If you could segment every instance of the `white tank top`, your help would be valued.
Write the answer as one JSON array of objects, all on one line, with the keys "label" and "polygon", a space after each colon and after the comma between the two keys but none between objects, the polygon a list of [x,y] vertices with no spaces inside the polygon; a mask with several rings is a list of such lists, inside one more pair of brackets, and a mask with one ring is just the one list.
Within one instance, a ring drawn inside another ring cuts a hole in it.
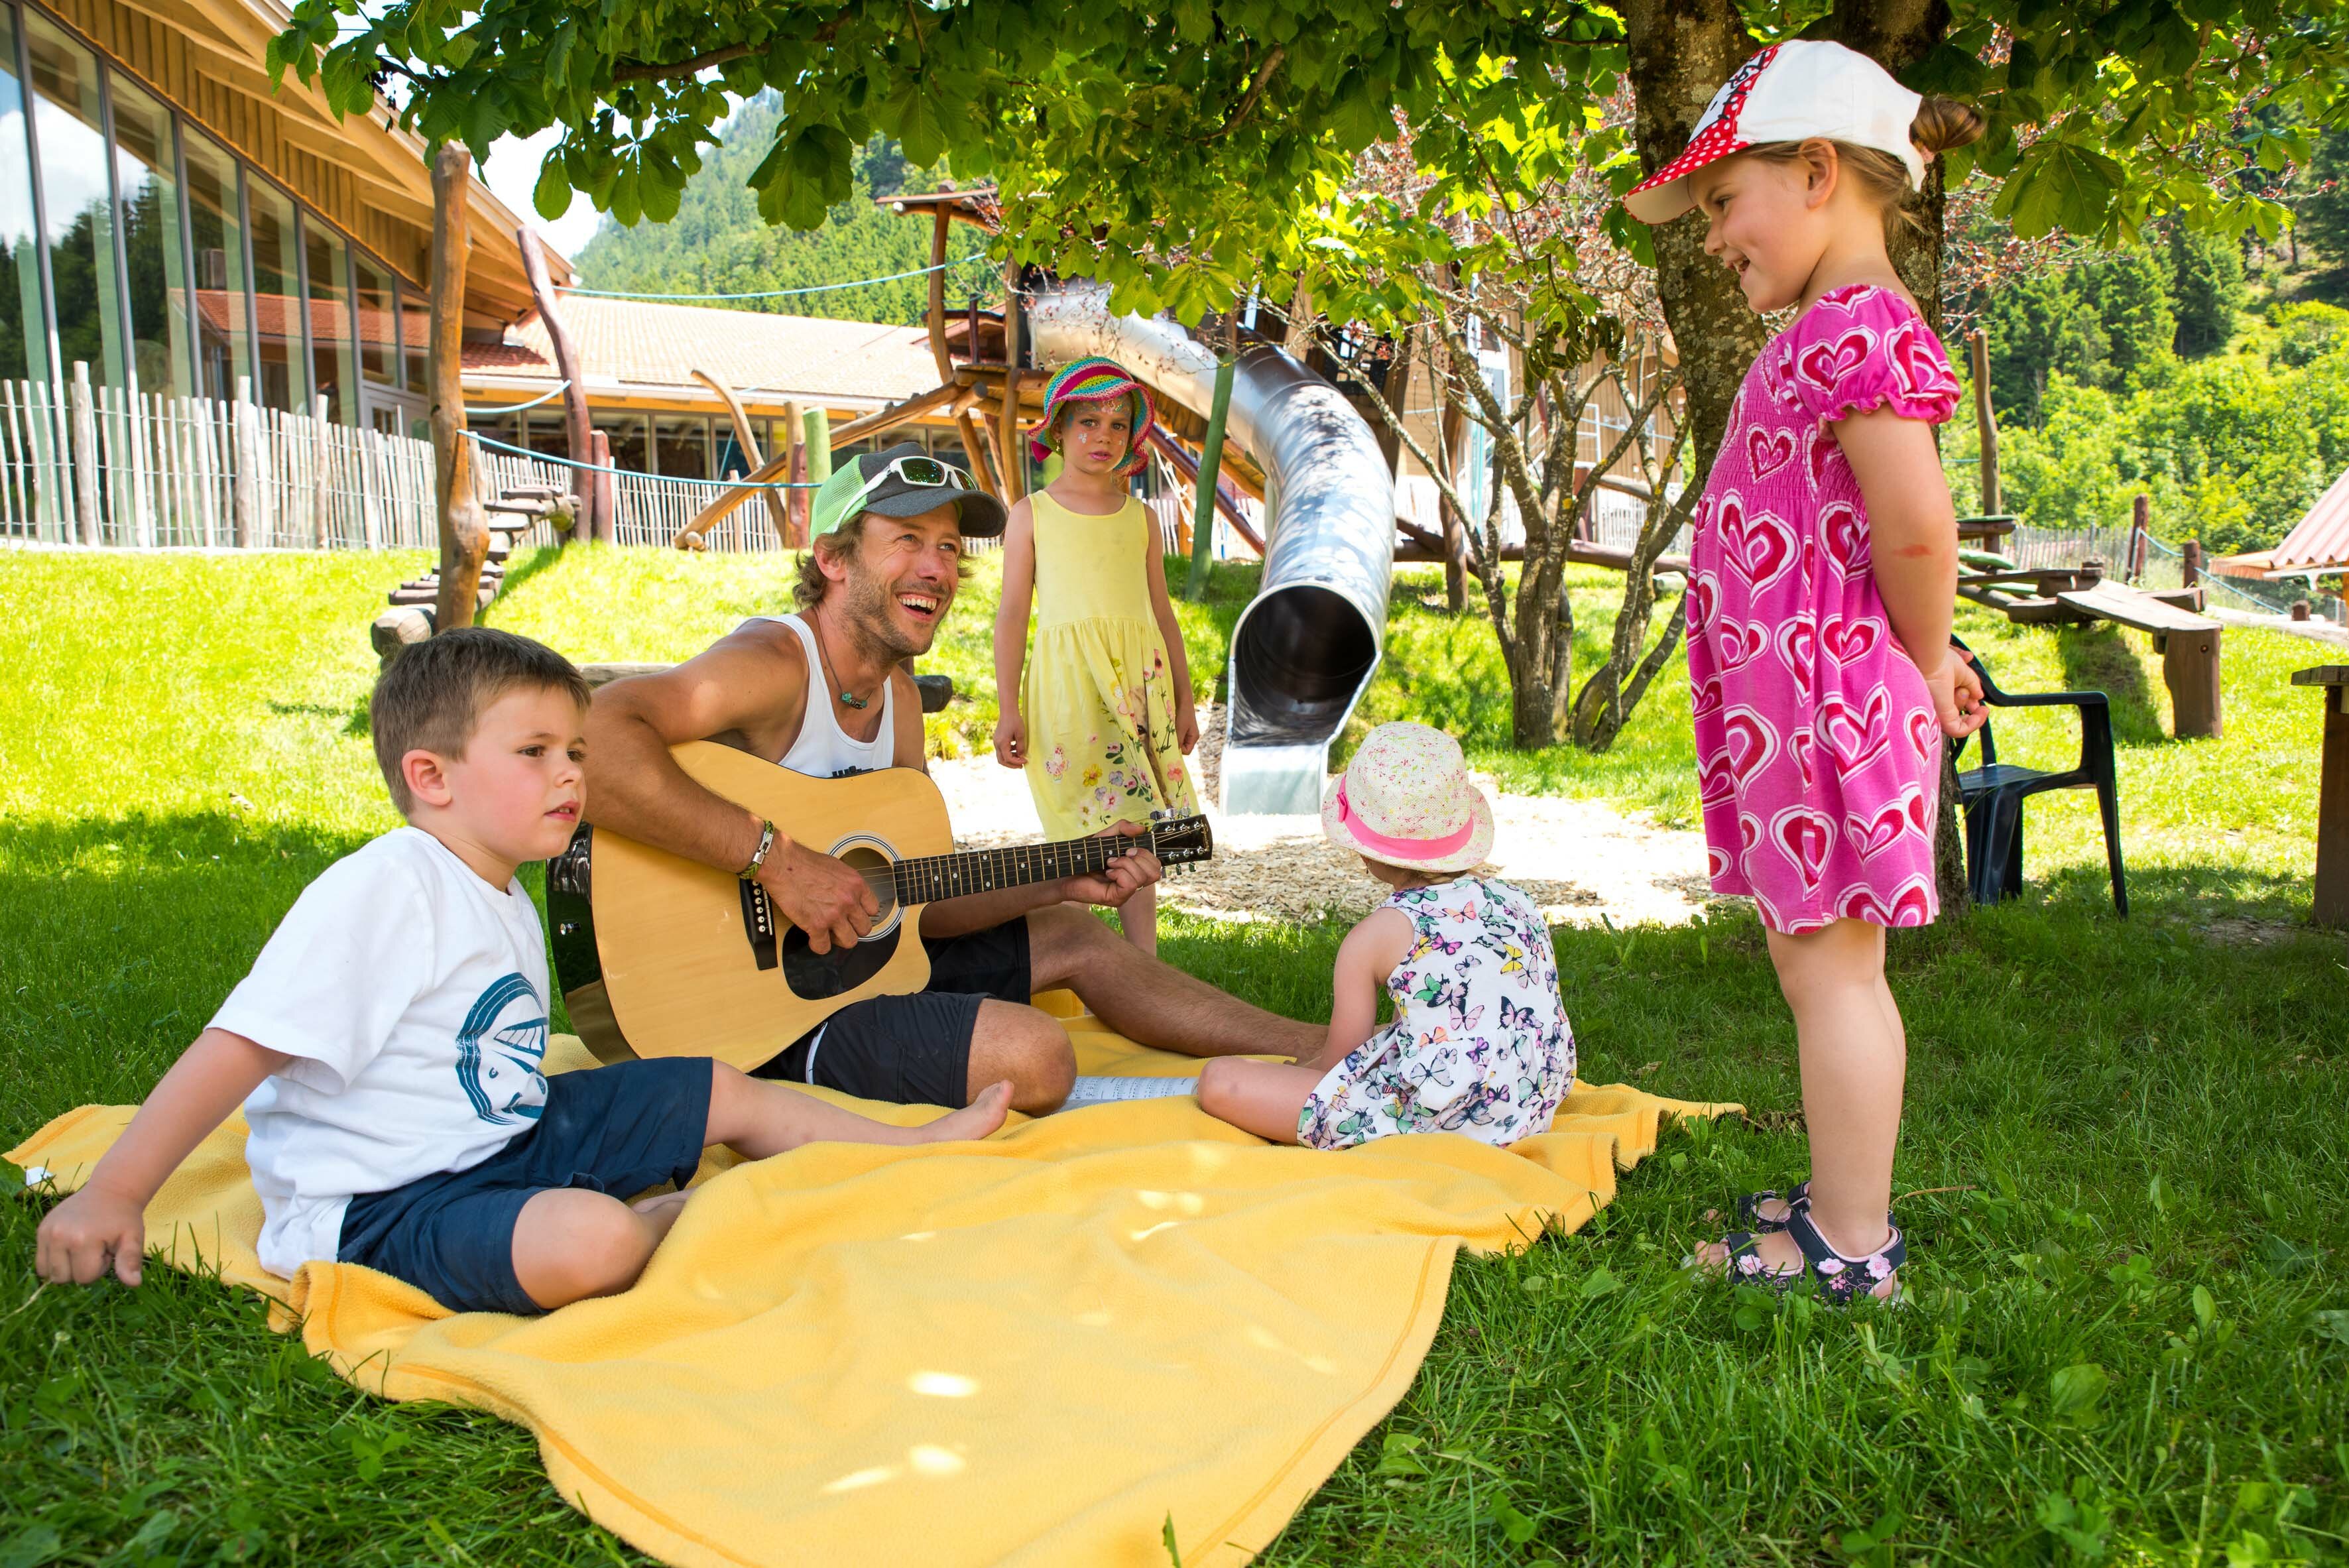
[{"label": "white tank top", "polygon": [[794,742],[778,762],[784,769],[816,778],[834,778],[890,768],[894,763],[894,676],[884,683],[880,727],[872,741],[858,742],[846,736],[837,722],[833,700],[823,680],[823,664],[814,632],[799,614],[761,617],[791,627],[797,634],[805,654],[809,682],[802,725]]}]

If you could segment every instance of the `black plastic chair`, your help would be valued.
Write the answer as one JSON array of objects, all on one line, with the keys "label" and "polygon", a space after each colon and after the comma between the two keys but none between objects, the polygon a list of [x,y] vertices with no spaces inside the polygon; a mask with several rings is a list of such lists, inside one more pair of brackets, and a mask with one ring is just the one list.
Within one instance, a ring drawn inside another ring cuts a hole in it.
[{"label": "black plastic chair", "polygon": [[[2054,789],[2093,788],[2098,795],[2116,909],[2125,918],[2128,911],[2118,821],[2115,748],[2106,694],[2095,691],[2012,695],[2000,689],[1970,648],[1954,637],[1951,642],[1980,677],[1988,706],[2010,707],[2069,706],[2079,710],[2082,731],[2081,760],[2076,768],[2053,772],[1998,762],[1991,723],[1977,731],[1981,743],[1980,766],[1957,774],[1965,820],[1970,892],[1977,903],[1992,903],[2021,893],[2023,883],[2023,805],[2030,796]],[[1962,739],[1953,754],[1963,755]]]}]

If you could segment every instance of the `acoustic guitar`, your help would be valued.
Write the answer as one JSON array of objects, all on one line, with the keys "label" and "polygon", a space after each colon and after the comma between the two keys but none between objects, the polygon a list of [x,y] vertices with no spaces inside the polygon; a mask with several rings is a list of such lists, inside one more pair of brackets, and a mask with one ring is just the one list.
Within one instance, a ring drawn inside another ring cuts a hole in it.
[{"label": "acoustic guitar", "polygon": [[842,1007],[874,995],[917,993],[929,978],[928,954],[917,934],[923,907],[936,901],[1103,871],[1113,858],[1148,848],[1170,869],[1212,856],[1211,828],[1203,816],[1152,820],[1145,834],[957,852],[943,795],[924,772],[895,768],[829,780],[801,775],[726,746],[697,741],[671,748],[683,771],[714,793],[779,824],[796,842],[834,855],[862,874],[880,905],[868,935],[853,946],[818,954],[757,884],[583,823],[564,854],[548,862],[547,903],[556,965],[574,1023],[603,1056],[615,1057],[611,1029],[636,1057],[709,1056],[747,1070],[770,1059]]}]

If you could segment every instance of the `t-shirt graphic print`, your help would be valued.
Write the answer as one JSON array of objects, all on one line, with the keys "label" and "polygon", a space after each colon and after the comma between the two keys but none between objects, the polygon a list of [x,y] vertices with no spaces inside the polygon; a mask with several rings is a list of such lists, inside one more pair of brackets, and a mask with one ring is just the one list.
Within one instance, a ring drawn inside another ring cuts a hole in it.
[{"label": "t-shirt graphic print", "polygon": [[[509,972],[484,992],[468,1013],[457,1038],[456,1073],[460,1087],[479,1119],[495,1126],[524,1127],[539,1119],[547,1092],[542,1066],[549,1035],[546,1010],[527,978]],[[512,1023],[501,1025],[499,1019],[511,1014],[521,1014]]]},{"label": "t-shirt graphic print", "polygon": [[493,888],[435,838],[411,826],[388,832],[328,868],[299,898],[212,1023],[295,1058],[247,1099],[247,1160],[265,1211],[259,1258],[273,1272],[288,1276],[305,1261],[336,1257],[348,1199],[477,1164],[535,1125],[545,1101],[549,980],[543,931],[533,904],[517,882]]}]

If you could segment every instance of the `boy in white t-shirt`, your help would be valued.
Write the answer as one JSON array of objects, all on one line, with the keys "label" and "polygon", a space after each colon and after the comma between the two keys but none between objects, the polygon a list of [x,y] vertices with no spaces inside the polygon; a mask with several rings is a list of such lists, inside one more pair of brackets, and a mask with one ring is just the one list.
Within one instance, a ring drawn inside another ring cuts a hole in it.
[{"label": "boy in white t-shirt", "polygon": [[164,1077],[84,1186],[44,1218],[37,1237],[37,1272],[48,1282],[91,1283],[111,1268],[127,1285],[140,1280],[147,1202],[199,1142],[242,1101],[251,1129],[246,1155],[265,1211],[258,1257],[281,1276],[315,1259],[362,1264],[410,1282],[451,1309],[533,1313],[630,1286],[687,1201],[682,1191],[631,1204],[622,1200],[663,1182],[689,1181],[706,1145],[723,1143],[755,1160],[813,1141],[914,1143],[984,1138],[1003,1121],[1008,1084],[921,1128],[894,1128],[708,1059],[667,1057],[543,1077],[549,978],[543,931],[516,866],[561,852],[581,816],[586,684],[563,656],[526,638],[465,628],[408,649],[378,682],[370,707],[377,757],[407,825],[336,862],[305,891],[209,1026]]}]

